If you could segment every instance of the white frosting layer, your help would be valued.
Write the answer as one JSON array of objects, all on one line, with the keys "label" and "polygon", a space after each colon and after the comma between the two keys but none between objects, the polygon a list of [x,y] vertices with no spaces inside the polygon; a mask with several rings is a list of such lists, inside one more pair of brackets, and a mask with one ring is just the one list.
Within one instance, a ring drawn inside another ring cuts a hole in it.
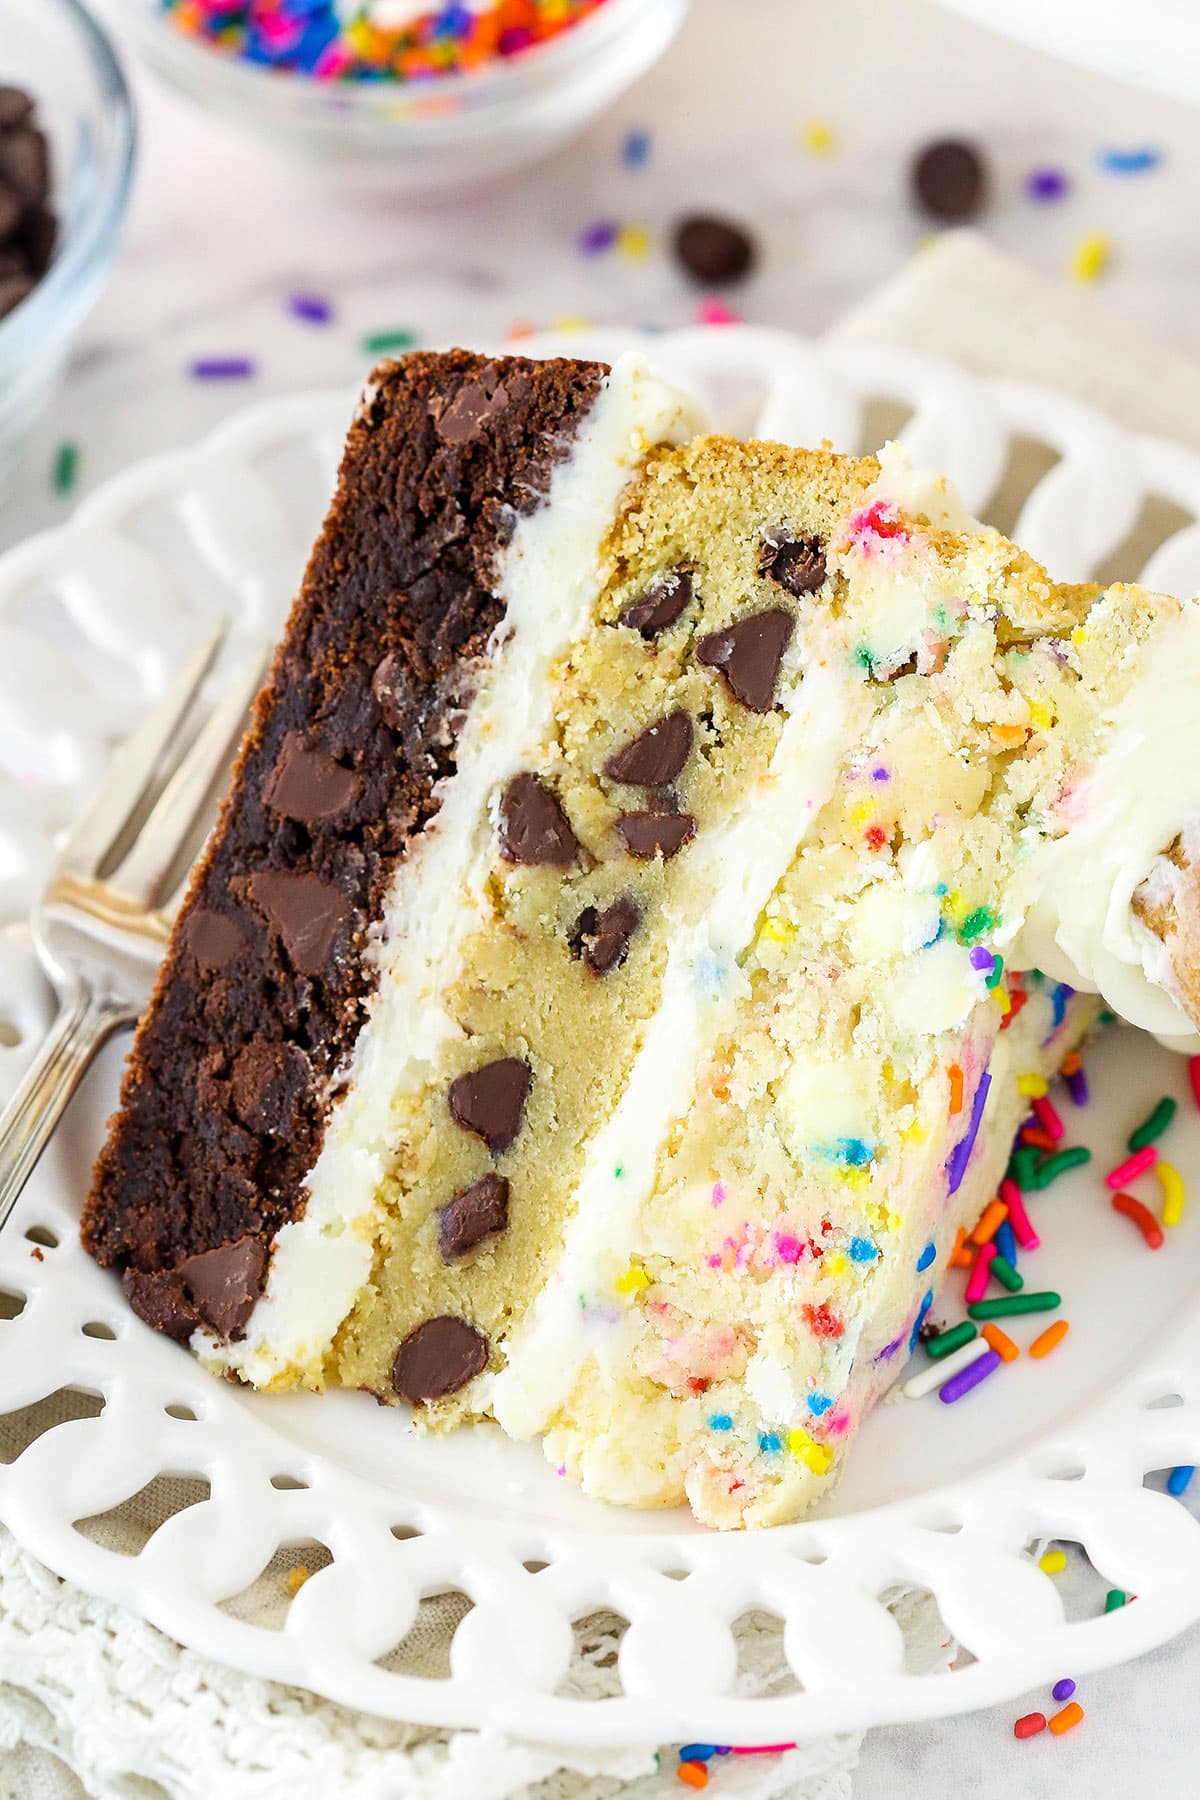
[{"label": "white frosting layer", "polygon": [[440,1003],[456,974],[463,941],[484,916],[484,888],[496,857],[492,815],[500,788],[544,736],[551,723],[552,667],[587,629],[602,580],[599,553],[626,481],[655,443],[681,443],[706,425],[695,403],[650,372],[639,356],[629,355],[617,362],[540,506],[520,520],[497,570],[497,590],[506,600],[506,615],[491,646],[457,751],[456,773],[445,785],[440,809],[399,868],[369,952],[378,965],[378,986],[341,1095],[328,1121],[323,1149],[307,1179],[306,1211],[276,1237],[267,1285],[240,1344],[218,1345],[198,1333],[192,1345],[208,1360],[262,1386],[293,1368],[315,1374],[330,1342],[370,1273],[379,1218],[375,1195],[395,1143],[394,1100],[423,1086],[441,1045],[459,1030]]},{"label": "white frosting layer", "polygon": [[1025,921],[1005,957],[1013,966],[1034,967],[1081,990],[1098,992],[1122,1018],[1156,1035],[1171,1047],[1190,1052],[1200,1049],[1200,1036],[1168,991],[1172,982],[1164,946],[1134,918],[1131,896],[1181,829],[1200,817],[1200,759],[1188,754],[1183,728],[1194,715],[1200,684],[1200,600],[1192,599],[1157,628],[1143,652],[1140,668],[1109,718],[1101,755],[1071,801],[1076,818],[1062,837],[1039,844],[1019,874],[1008,916]]},{"label": "white frosting layer", "polygon": [[782,691],[781,700],[789,714],[767,772],[734,820],[699,841],[692,853],[692,876],[709,901],[697,925],[680,924],[671,942],[658,1009],[649,1023],[620,1102],[593,1144],[576,1192],[576,1209],[554,1277],[541,1292],[527,1323],[509,1340],[507,1365],[490,1384],[495,1418],[514,1436],[535,1435],[569,1394],[588,1355],[627,1356],[626,1331],[589,1327],[579,1302],[580,1292],[610,1292],[628,1257],[638,1213],[653,1190],[661,1146],[670,1126],[691,1104],[699,1062],[728,1026],[747,984],[735,961],[755,935],[763,909],[835,785],[848,746],[860,733],[872,701],[864,681],[814,661],[805,676]]}]

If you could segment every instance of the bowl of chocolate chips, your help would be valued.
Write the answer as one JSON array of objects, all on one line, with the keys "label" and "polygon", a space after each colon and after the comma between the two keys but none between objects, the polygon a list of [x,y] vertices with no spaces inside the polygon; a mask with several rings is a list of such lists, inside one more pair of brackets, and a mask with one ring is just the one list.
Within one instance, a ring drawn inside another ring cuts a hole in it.
[{"label": "bowl of chocolate chips", "polygon": [[0,481],[54,392],[77,329],[102,288],[116,249],[129,191],[135,140],[133,107],[125,79],[108,39],[79,0],[0,0]]}]

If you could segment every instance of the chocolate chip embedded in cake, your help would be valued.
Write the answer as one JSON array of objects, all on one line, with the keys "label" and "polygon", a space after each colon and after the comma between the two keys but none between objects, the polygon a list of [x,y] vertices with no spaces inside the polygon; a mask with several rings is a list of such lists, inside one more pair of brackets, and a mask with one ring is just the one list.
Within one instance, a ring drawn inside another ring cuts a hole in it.
[{"label": "chocolate chip embedded in cake", "polygon": [[413,1404],[435,1401],[457,1392],[486,1368],[490,1355],[487,1337],[465,1319],[444,1315],[426,1320],[403,1340],[395,1354],[392,1378],[396,1394]]},{"label": "chocolate chip embedded in cake", "polygon": [[438,1246],[441,1256],[447,1261],[464,1256],[486,1238],[504,1231],[508,1225],[509,1181],[493,1172],[489,1173],[457,1194],[438,1211]]},{"label": "chocolate chip embedded in cake", "polygon": [[608,756],[603,766],[604,773],[610,780],[627,785],[658,787],[670,785],[681,772],[690,753],[693,737],[692,723],[688,714],[680,710],[662,718]]},{"label": "chocolate chip embedded in cake", "polygon": [[583,851],[556,796],[538,775],[526,772],[513,777],[505,788],[500,802],[499,823],[501,855],[509,862],[522,865],[566,867],[577,861]]},{"label": "chocolate chip embedded in cake", "polygon": [[704,636],[697,641],[695,653],[697,661],[718,671],[735,699],[744,707],[755,713],[767,713],[774,707],[779,670],[795,625],[793,615],[782,608],[774,608],[744,617],[725,629]]},{"label": "chocolate chip embedded in cake", "polygon": [[790,538],[782,529],[765,540],[760,550],[759,573],[770,578],[798,598],[816,592],[825,582],[827,575],[826,557],[819,538],[812,536],[798,540]]},{"label": "chocolate chip embedded in cake", "polygon": [[520,1059],[509,1057],[495,1060],[456,1078],[449,1088],[449,1108],[455,1123],[479,1136],[495,1154],[510,1148],[519,1130],[533,1077],[528,1065]]},{"label": "chocolate chip embedded in cake", "polygon": [[604,975],[621,966],[626,958],[632,938],[641,921],[641,910],[631,895],[623,895],[603,910],[591,905],[579,915],[567,940],[573,955],[582,959],[594,974]]},{"label": "chocolate chip embedded in cake", "polygon": [[684,813],[643,811],[626,813],[617,820],[617,830],[629,852],[639,858],[648,860],[660,855],[665,861],[675,856],[696,835],[696,820],[692,815]]},{"label": "chocolate chip embedded in cake", "polygon": [[694,597],[693,577],[691,570],[680,568],[663,577],[623,610],[618,622],[636,631],[648,641],[653,640],[677,620],[691,603]]}]

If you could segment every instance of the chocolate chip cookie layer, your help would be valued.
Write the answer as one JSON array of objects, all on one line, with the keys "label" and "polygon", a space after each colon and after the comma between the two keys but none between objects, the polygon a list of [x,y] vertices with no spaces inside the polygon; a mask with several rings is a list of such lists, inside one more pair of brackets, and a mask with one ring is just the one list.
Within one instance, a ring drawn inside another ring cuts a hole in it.
[{"label": "chocolate chip cookie layer", "polygon": [[331,1081],[352,1050],[377,973],[363,951],[400,857],[437,811],[439,785],[452,773],[460,715],[505,602],[495,590],[495,559],[520,515],[537,507],[600,391],[605,371],[596,364],[506,362],[459,354],[410,357],[376,373],[351,433],[335,498],[244,749],[220,832],[197,875],[128,1068],[118,1117],[100,1161],[84,1224],[85,1243],[102,1261],[158,1278],[149,1304],[143,1282],[129,1282],[135,1308],[157,1314],[169,1292],[176,1329],[199,1323],[221,1331],[228,1307],[214,1308],[188,1264],[199,1255],[222,1256],[253,1299],[266,1261],[240,1252],[247,1238],[265,1246],[304,1206],[303,1180],[321,1148]]}]

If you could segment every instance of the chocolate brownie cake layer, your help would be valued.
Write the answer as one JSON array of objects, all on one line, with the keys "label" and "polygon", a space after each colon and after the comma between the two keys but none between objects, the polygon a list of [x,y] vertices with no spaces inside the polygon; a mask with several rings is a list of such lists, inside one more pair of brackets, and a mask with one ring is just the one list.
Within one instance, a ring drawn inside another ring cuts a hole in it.
[{"label": "chocolate brownie cake layer", "polygon": [[600,391],[605,369],[595,364],[509,360],[502,365],[460,351],[447,356],[414,355],[376,372],[348,440],[337,493],[252,724],[218,832],[198,871],[131,1057],[112,1134],[100,1158],[83,1228],[85,1244],[101,1261],[126,1267],[131,1300],[145,1318],[181,1336],[202,1322],[222,1334],[239,1331],[254,1301],[273,1236],[305,1204],[301,1184],[321,1148],[332,1080],[353,1048],[376,973],[365,949],[399,859],[436,810],[476,671],[503,611],[494,566],[518,519],[537,508]]}]

